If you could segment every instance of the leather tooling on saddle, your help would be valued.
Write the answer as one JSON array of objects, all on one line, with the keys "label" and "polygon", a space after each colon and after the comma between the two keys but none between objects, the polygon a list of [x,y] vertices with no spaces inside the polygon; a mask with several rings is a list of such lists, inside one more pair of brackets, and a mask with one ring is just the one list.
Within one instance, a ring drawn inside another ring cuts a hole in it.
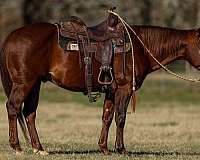
[{"label": "leather tooling on saddle", "polygon": [[[104,21],[98,25],[93,27],[87,27],[85,23],[79,18],[73,16],[70,20],[65,22],[61,22],[58,26],[59,34],[59,43],[65,52],[70,51],[78,51],[79,55],[79,64],[81,68],[85,67],[85,84],[89,101],[92,102],[96,101],[95,96],[92,96],[93,71],[92,70],[92,59],[95,58],[102,65],[100,69],[99,78],[103,72],[103,70],[107,70],[112,78],[110,82],[104,82],[99,79],[98,78],[98,82],[102,85],[110,85],[113,80],[112,70],[111,72],[112,67],[110,67],[112,60],[113,54],[118,53],[125,53],[125,40],[124,31],[122,25],[117,25],[116,30],[108,26],[108,20]],[[123,59],[125,59],[124,57],[123,55]]]}]

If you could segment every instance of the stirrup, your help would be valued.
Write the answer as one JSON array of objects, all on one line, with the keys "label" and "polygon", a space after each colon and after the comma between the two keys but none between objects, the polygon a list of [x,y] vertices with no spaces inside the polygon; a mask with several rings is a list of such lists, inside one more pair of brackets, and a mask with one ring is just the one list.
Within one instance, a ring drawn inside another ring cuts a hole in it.
[{"label": "stirrup", "polygon": [[114,77],[113,79],[112,68],[109,69],[109,73],[111,77],[111,80],[108,82],[104,82],[100,80],[100,77],[102,73],[102,66],[100,69],[100,72],[98,76],[98,83],[102,85],[110,85],[113,81]]}]

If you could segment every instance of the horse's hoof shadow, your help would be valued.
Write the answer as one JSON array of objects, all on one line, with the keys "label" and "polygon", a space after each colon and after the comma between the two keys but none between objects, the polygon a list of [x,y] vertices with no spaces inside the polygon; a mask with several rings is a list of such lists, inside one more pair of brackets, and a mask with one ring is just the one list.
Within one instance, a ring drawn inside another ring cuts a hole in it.
[{"label": "horse's hoof shadow", "polygon": [[72,150],[73,151],[60,150],[54,150],[56,151],[51,151],[47,152],[51,155],[58,154],[98,154],[102,153],[98,150],[92,150],[78,151],[74,150],[76,151]]},{"label": "horse's hoof shadow", "polygon": [[154,151],[156,152],[151,151],[153,152],[149,151],[150,152],[146,151],[148,152],[144,151],[139,151],[141,152],[128,152],[128,155],[131,156],[173,156],[171,155],[180,156],[200,156],[200,153],[198,152],[175,152],[177,151],[173,152],[161,152],[163,151],[159,152]]}]

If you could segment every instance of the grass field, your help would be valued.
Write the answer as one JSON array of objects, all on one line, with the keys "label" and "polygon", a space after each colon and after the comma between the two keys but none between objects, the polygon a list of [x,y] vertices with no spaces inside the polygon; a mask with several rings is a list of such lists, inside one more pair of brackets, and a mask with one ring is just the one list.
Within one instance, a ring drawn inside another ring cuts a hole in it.
[{"label": "grass field", "polygon": [[0,95],[0,160],[15,159],[29,159],[33,160],[40,159],[50,159],[54,160],[69,159],[95,159],[99,160],[106,159],[139,159],[143,160],[178,159],[200,159],[200,96],[198,86],[191,86],[181,81],[165,80],[164,89],[161,83],[155,79],[146,81],[143,87],[137,94],[137,114],[127,114],[127,121],[125,129],[125,144],[129,155],[121,155],[114,153],[115,129],[115,123],[112,124],[109,136],[109,147],[112,151],[111,156],[105,156],[100,153],[97,144],[101,128],[102,100],[95,104],[89,104],[86,97],[79,93],[73,93],[60,89],[48,84],[44,85],[41,92],[41,100],[38,108],[37,125],[41,141],[45,149],[52,154],[44,157],[39,155],[33,155],[30,147],[26,145],[20,131],[20,138],[22,146],[24,150],[24,155],[20,156],[16,156],[9,146],[8,141],[8,131],[7,114],[4,105],[5,98],[1,90]]}]

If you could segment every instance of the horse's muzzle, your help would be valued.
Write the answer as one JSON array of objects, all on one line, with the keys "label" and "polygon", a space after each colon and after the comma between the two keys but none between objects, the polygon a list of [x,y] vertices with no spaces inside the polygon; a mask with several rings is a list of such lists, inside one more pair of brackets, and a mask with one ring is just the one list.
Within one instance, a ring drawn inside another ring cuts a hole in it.
[{"label": "horse's muzzle", "polygon": [[113,78],[112,69],[111,67],[106,65],[107,66],[102,66],[100,67],[100,71],[98,77],[98,82],[103,85],[109,85],[113,82]]}]

